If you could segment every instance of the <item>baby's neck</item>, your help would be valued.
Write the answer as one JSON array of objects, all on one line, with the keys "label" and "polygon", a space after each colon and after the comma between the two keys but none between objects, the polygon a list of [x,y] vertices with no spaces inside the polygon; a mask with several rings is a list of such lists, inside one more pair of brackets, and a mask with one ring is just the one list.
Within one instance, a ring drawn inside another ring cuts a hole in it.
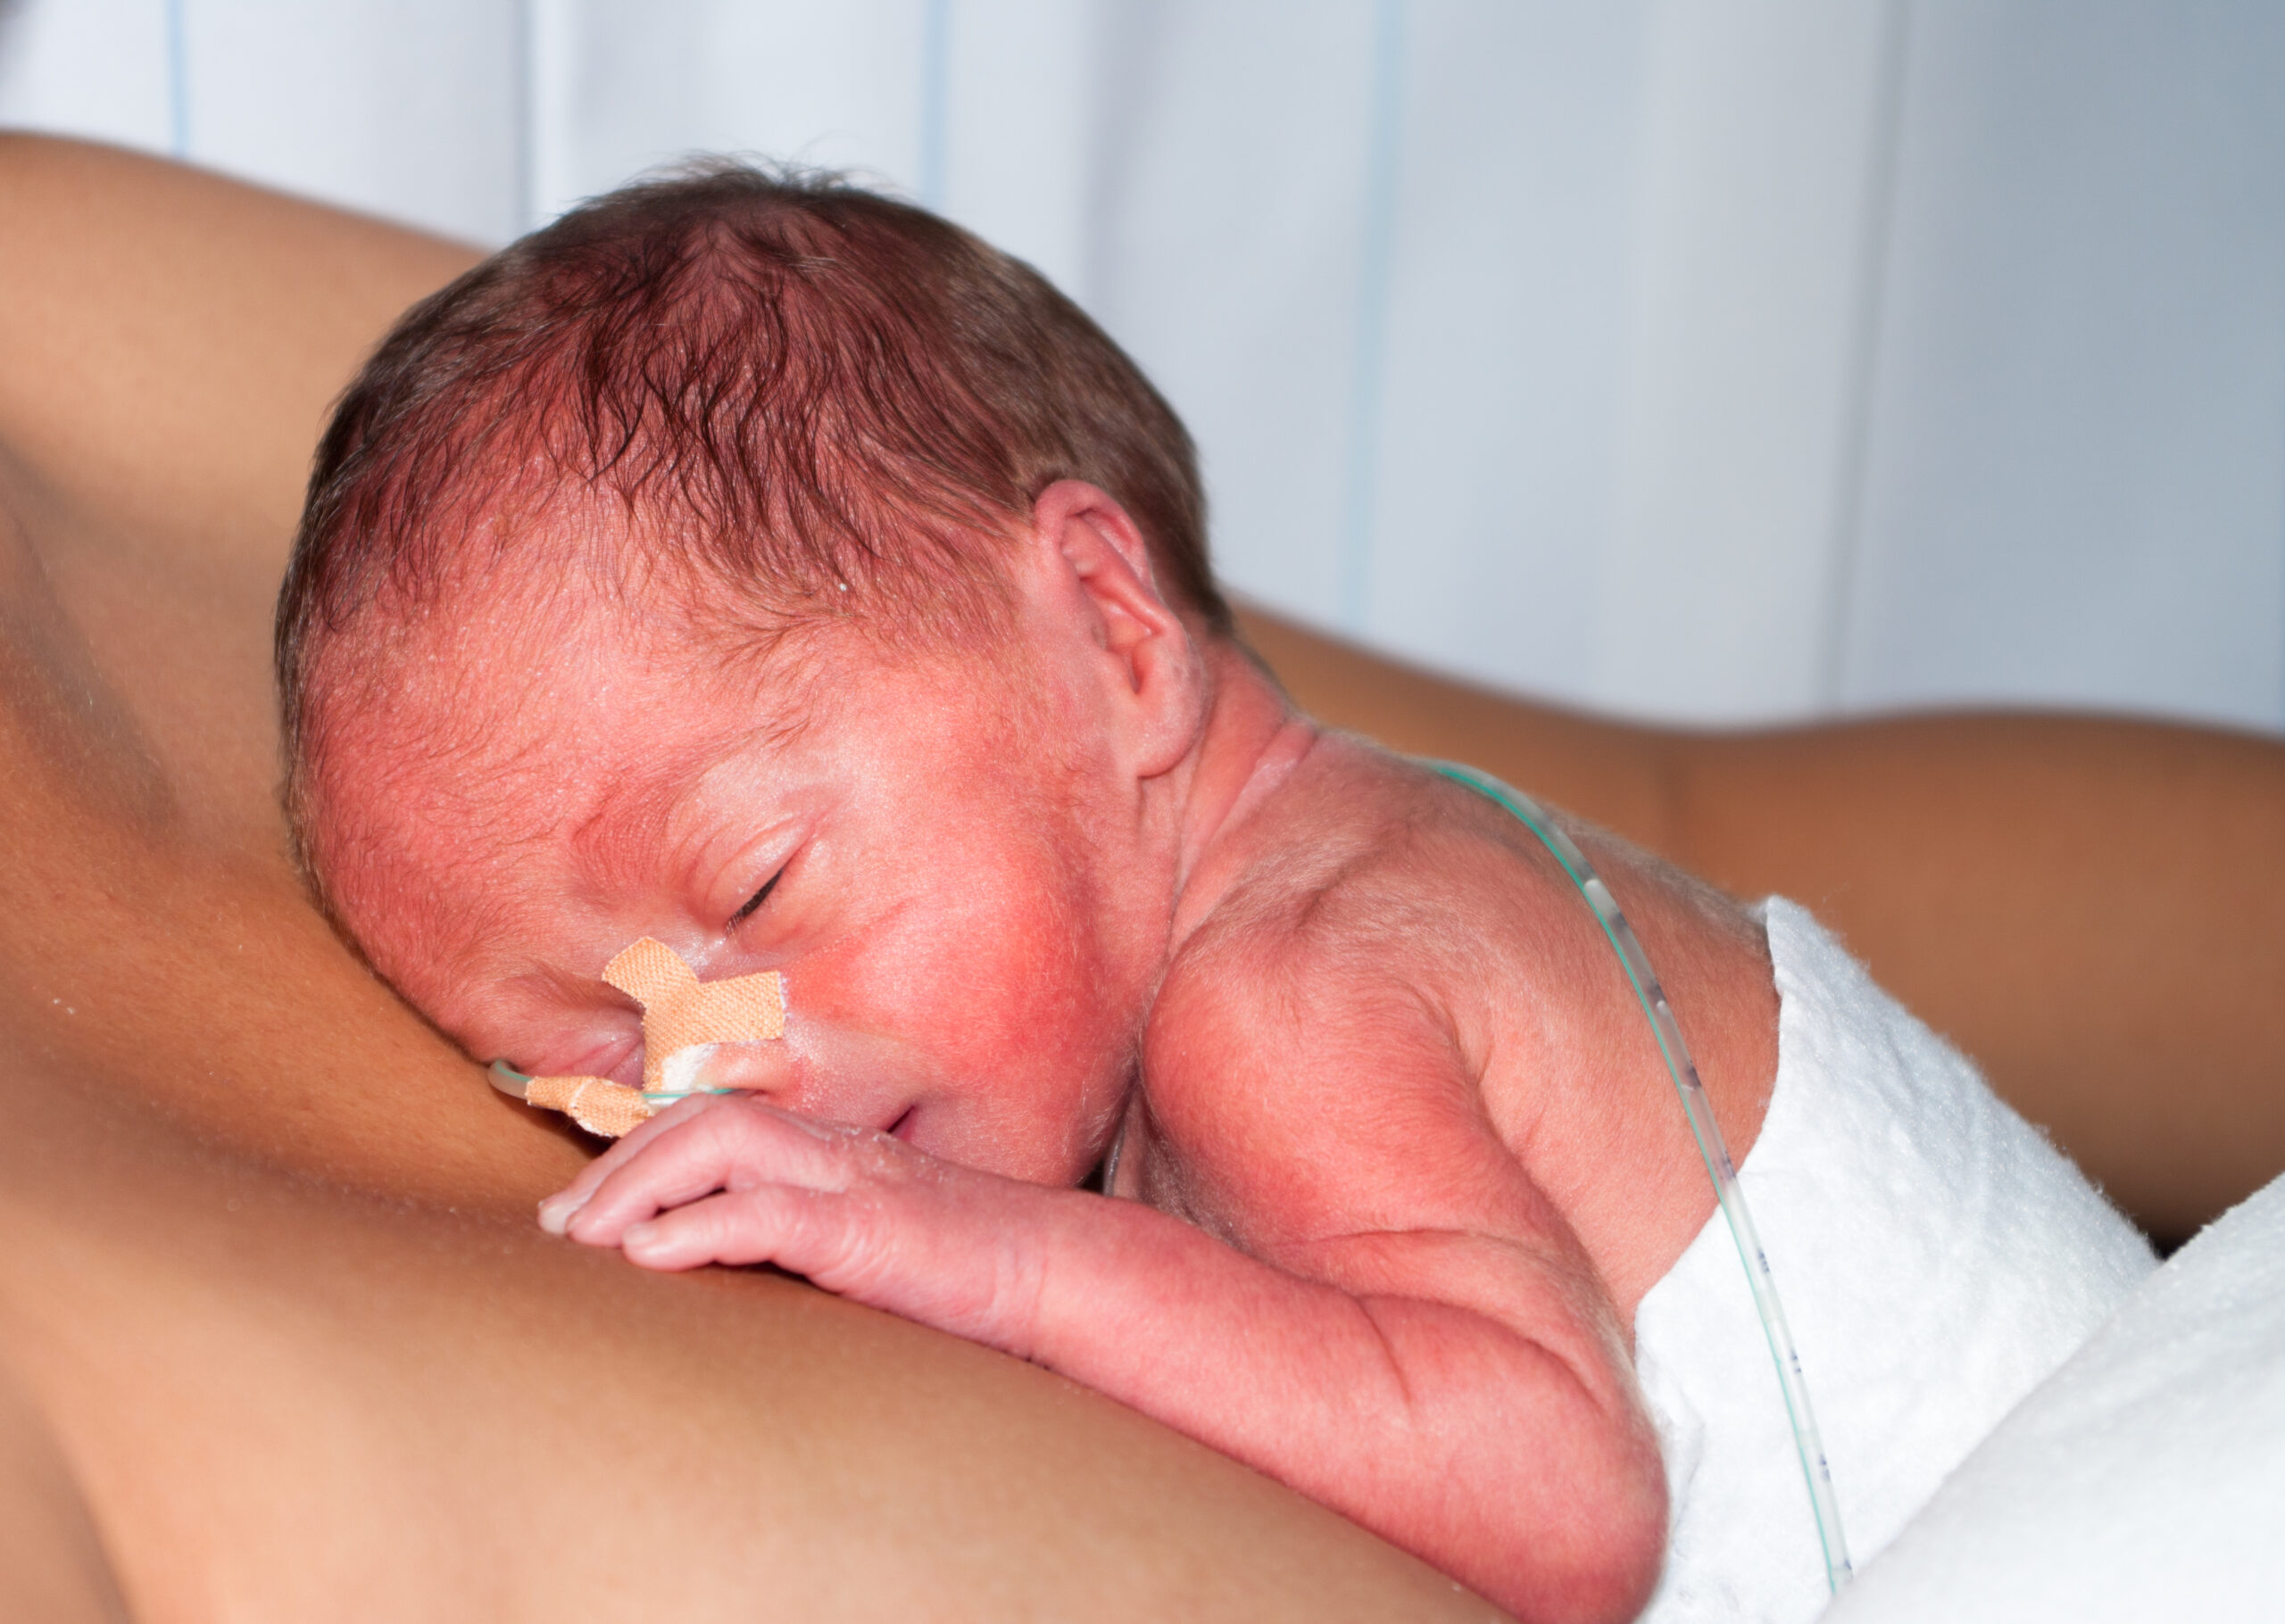
[{"label": "baby's neck", "polygon": [[1313,746],[1319,732],[1234,642],[1214,642],[1203,647],[1214,694],[1195,750],[1182,810],[1173,934],[1177,944],[1207,915],[1235,870],[1225,860],[1232,843],[1229,838],[1274,791]]}]

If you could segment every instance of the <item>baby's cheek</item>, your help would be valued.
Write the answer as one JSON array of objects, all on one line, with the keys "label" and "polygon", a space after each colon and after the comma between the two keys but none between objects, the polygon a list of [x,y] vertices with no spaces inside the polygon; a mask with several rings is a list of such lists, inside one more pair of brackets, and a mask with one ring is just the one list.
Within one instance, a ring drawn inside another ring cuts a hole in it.
[{"label": "baby's cheek", "polygon": [[1011,912],[989,940],[976,941],[951,957],[952,974],[937,977],[929,999],[935,1020],[949,1042],[974,1071],[995,1069],[1024,1056],[1035,1056],[1067,1043],[1084,1010],[1078,986],[1089,967],[1067,921],[1044,907]]},{"label": "baby's cheek", "polygon": [[1081,941],[1074,943],[1066,923],[1050,914],[1034,927],[1010,926],[999,952],[974,957],[967,976],[940,983],[932,1010],[947,1072],[968,1081],[968,1090],[945,1127],[959,1137],[930,1148],[953,1158],[1037,1181],[1067,1184],[1084,1173],[1107,1142],[1131,1065],[1134,992]]},{"label": "baby's cheek", "polygon": [[1028,840],[948,854],[943,871],[960,874],[908,906],[899,929],[885,933],[864,972],[885,1005],[893,1003],[915,1036],[926,1034],[933,1049],[967,1075],[987,1075],[1026,1056],[1059,1054],[1068,1059],[1088,1048],[1087,1033],[1125,1001],[1118,978],[1106,962],[1089,898],[1061,860]]}]

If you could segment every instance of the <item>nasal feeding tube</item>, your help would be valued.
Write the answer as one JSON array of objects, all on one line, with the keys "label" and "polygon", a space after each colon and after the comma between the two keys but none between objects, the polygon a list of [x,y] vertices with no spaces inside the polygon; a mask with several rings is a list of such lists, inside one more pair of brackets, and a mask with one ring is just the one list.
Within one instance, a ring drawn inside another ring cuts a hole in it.
[{"label": "nasal feeding tube", "polygon": [[[529,1103],[528,1090],[536,1077],[517,1070],[503,1060],[494,1060],[487,1069],[487,1077],[494,1088],[513,1098]],[[727,1094],[737,1090],[727,1088],[694,1088],[686,1090],[632,1090],[652,1112],[661,1111],[694,1093]]]},{"label": "nasal feeding tube", "polygon": [[1746,1271],[1788,1411],[1832,1592],[1837,1594],[1853,1576],[1833,1486],[1799,1361],[1768,1263],[1749,1214],[1732,1162],[1681,1031],[1641,943],[1608,889],[1575,842],[1532,799],[1489,776],[1456,763],[1427,762],[1434,770],[1500,805],[1531,831],[1558,861],[1600,922],[1622,965],[1656,1038]]},{"label": "nasal feeding tube", "polygon": [[583,1075],[530,1076],[496,1059],[488,1071],[494,1087],[532,1106],[564,1112],[589,1131],[609,1138],[620,1137],[677,1100],[695,1092],[727,1093],[724,1089],[700,1090],[697,1078],[708,1056],[720,1045],[782,1039],[785,1029],[785,982],[781,972],[769,971],[702,982],[693,967],[668,945],[646,936],[629,945],[605,965],[602,980],[641,1006],[644,1039],[643,1086],[638,1091],[605,1078]]}]

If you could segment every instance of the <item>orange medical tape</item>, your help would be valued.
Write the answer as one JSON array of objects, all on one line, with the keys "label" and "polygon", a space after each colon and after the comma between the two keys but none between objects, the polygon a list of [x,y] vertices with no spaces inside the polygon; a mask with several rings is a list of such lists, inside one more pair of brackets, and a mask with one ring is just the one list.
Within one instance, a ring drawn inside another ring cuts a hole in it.
[{"label": "orange medical tape", "polygon": [[677,1091],[668,1086],[667,1065],[678,1052],[720,1043],[771,1040],[785,1034],[785,1010],[782,974],[771,971],[704,983],[672,948],[645,937],[623,950],[607,964],[602,979],[642,1004],[644,1050],[642,1091],[594,1076],[534,1076],[524,1084],[520,1095],[528,1105],[563,1112],[593,1134],[619,1138],[655,1113],[654,1097]]},{"label": "orange medical tape", "polygon": [[591,1133],[608,1138],[622,1137],[653,1114],[641,1092],[603,1079],[588,1076],[534,1076],[526,1086],[523,1097],[528,1105],[563,1112]]},{"label": "orange medical tape", "polygon": [[669,947],[646,936],[626,949],[605,965],[603,981],[636,999],[644,1007],[644,1092],[661,1092],[665,1083],[665,1063],[677,1052],[701,1044],[769,1040],[782,1037],[785,1027],[782,974],[768,972],[702,983],[689,965]]}]

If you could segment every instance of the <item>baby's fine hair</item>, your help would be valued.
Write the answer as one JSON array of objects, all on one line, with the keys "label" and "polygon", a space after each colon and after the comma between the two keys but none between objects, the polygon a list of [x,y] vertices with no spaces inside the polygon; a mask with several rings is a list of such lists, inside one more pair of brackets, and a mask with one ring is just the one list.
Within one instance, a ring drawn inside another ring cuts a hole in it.
[{"label": "baby's fine hair", "polygon": [[1146,539],[1159,585],[1175,607],[1226,633],[1231,617],[1210,573],[1194,446],[1175,412],[1107,335],[1034,270],[938,217],[828,175],[716,162],[594,199],[495,254],[402,317],[344,395],[320,443],[277,617],[276,643],[289,765],[302,757],[310,683],[325,645],[368,617],[417,613],[541,534],[539,520],[601,501],[618,506],[629,543],[693,583],[728,587],[746,613],[787,624],[828,615],[896,616],[925,635],[933,622],[971,622],[1003,599],[1005,537],[1046,485],[1067,476],[1095,483],[1126,508]]}]

